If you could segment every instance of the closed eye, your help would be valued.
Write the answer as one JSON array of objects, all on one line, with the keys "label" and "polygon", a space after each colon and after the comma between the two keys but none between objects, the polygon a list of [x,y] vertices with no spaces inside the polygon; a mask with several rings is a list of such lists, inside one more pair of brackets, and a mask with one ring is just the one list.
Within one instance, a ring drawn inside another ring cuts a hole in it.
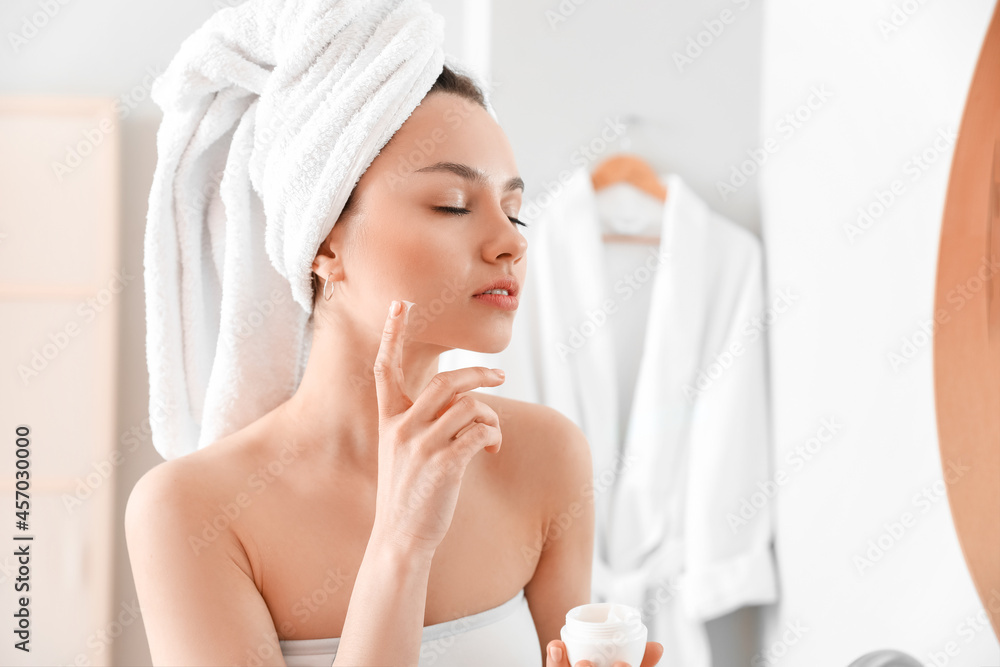
[{"label": "closed eye", "polygon": [[[469,209],[454,207],[438,206],[434,209],[458,215],[464,215],[471,212]],[[508,216],[509,220],[521,226],[529,226],[525,223],[516,218]]]}]

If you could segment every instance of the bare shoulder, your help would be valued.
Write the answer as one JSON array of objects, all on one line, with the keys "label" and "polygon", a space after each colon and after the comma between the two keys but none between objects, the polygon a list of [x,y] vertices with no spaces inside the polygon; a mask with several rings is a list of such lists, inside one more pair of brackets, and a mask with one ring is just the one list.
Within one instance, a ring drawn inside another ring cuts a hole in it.
[{"label": "bare shoulder", "polygon": [[223,513],[233,496],[234,480],[238,480],[242,467],[234,443],[223,439],[207,448],[158,464],[142,475],[130,491],[125,510],[125,529],[127,542],[134,544],[144,541],[157,542],[181,535],[196,556],[209,547],[220,547],[227,557],[249,574],[251,569],[240,539],[232,529],[232,517]]},{"label": "bare shoulder", "polygon": [[275,654],[279,649],[270,614],[242,542],[232,525],[241,508],[228,497],[236,471],[219,474],[226,457],[217,458],[222,450],[208,448],[154,466],[137,481],[130,494],[125,509],[125,534],[130,563],[154,664],[234,664],[249,645],[262,645]]},{"label": "bare shoulder", "polygon": [[132,488],[126,504],[125,523],[127,534],[131,534],[148,524],[155,514],[169,513],[178,517],[188,509],[198,504],[198,497],[202,491],[196,481],[195,469],[185,457],[161,462],[144,473]]},{"label": "bare shoulder", "polygon": [[531,507],[538,529],[529,547],[521,550],[522,556],[533,558],[533,571],[524,587],[542,650],[553,639],[557,639],[568,609],[588,601],[591,596],[592,559],[595,532],[594,479],[590,445],[582,430],[575,422],[551,407],[512,399],[490,396],[483,400],[500,415],[504,443],[514,444],[509,474],[504,476],[508,488],[518,488],[519,502]]},{"label": "bare shoulder", "polygon": [[[141,476],[130,493],[126,506],[126,519],[139,519],[149,511],[194,512],[200,507],[210,503],[220,488],[225,486],[226,475],[219,465],[220,451],[206,448],[156,465]],[[210,447],[224,447],[217,442]]]},{"label": "bare shoulder", "polygon": [[[534,470],[540,474],[542,487],[549,490],[551,496],[562,497],[580,492],[580,486],[592,478],[593,468],[589,442],[577,424],[554,408],[539,404],[477,392],[471,392],[496,411],[500,419],[503,442],[513,444],[516,452],[517,466],[521,471]],[[551,475],[556,469],[562,473],[556,476]]]},{"label": "bare shoulder", "polygon": [[533,444],[542,445],[552,444],[556,449],[567,446],[586,444],[586,439],[581,429],[570,419],[557,410],[545,405],[477,392],[471,392],[497,412],[504,434],[508,433]]}]

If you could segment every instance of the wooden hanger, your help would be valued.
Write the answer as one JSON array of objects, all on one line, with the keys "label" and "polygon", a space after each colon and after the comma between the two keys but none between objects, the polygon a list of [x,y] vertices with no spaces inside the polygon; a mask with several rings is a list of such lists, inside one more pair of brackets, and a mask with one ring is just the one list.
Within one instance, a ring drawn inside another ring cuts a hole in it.
[{"label": "wooden hanger", "polygon": [[[662,202],[666,202],[667,192],[666,187],[661,183],[658,175],[649,163],[637,155],[626,153],[617,153],[602,161],[591,174],[592,185],[595,191],[617,183],[627,183],[654,197]],[[628,242],[658,245],[660,241],[660,236],[617,234],[602,234],[602,241]]]}]

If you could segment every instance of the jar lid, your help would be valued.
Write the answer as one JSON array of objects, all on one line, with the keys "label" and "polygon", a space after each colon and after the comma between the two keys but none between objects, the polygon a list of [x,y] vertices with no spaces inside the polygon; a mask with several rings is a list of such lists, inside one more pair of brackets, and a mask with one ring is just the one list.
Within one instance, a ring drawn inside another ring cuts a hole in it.
[{"label": "jar lid", "polygon": [[566,615],[566,625],[569,632],[598,637],[604,637],[611,636],[617,633],[631,634],[642,629],[641,612],[634,607],[618,603],[606,602],[582,605],[572,608]]}]

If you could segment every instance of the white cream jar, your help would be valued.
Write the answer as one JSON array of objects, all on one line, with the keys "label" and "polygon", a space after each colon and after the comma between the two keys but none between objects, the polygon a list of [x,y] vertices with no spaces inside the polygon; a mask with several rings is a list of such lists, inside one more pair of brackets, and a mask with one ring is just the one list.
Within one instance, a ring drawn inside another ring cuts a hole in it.
[{"label": "white cream jar", "polygon": [[612,667],[616,661],[624,661],[632,667],[640,667],[647,640],[647,627],[642,623],[640,610],[630,606],[611,602],[580,605],[570,610],[566,615],[566,624],[561,628],[560,635],[566,646],[567,654],[571,667],[581,660],[589,660],[596,667]]}]

